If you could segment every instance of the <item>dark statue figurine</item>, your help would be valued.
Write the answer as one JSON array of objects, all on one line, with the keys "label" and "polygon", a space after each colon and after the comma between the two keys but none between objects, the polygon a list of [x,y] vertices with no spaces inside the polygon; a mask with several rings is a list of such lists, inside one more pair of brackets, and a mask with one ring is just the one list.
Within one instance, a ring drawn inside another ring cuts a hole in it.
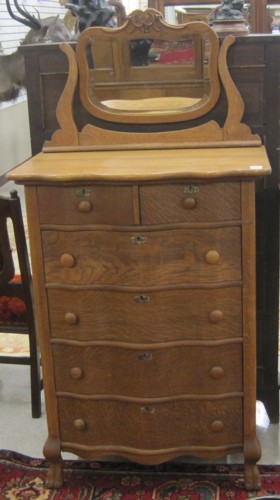
[{"label": "dark statue figurine", "polygon": [[243,12],[244,2],[243,0],[223,0],[222,4],[218,7],[215,9],[213,19],[216,20],[222,21],[223,20],[243,20],[244,18]]},{"label": "dark statue figurine", "polygon": [[65,7],[69,9],[74,16],[78,18],[78,28],[80,33],[87,28],[94,26],[103,26],[112,28],[116,26],[115,15],[115,9],[106,2],[106,0],[72,0],[71,3],[66,3]]}]

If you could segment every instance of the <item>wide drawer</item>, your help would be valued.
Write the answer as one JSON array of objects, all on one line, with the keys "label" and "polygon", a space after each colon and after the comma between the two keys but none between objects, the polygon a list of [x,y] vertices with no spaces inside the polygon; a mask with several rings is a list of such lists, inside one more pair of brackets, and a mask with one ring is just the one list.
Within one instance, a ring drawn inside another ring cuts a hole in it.
[{"label": "wide drawer", "polygon": [[117,447],[125,447],[150,450],[156,450],[189,446],[210,447],[227,446],[242,443],[243,437],[242,412],[242,398],[228,398],[217,400],[172,400],[165,402],[156,402],[152,400],[148,403],[107,400],[87,400],[62,397],[58,397],[58,408],[60,427],[60,434],[63,450],[66,444],[76,443],[87,447],[102,446],[110,448]]},{"label": "wide drawer", "polygon": [[55,372],[56,390],[76,394],[85,394],[90,395],[103,394],[127,396],[141,398],[152,398],[179,395],[188,393],[193,394],[222,394],[232,392],[242,392],[242,343],[224,343],[220,345],[211,345],[208,341],[206,345],[195,345],[163,346],[159,349],[153,345],[148,346],[129,347],[129,345],[97,345],[93,347],[83,347],[64,345],[52,345]]},{"label": "wide drawer", "polygon": [[212,222],[219,221],[236,220],[241,218],[240,182],[216,183],[207,184],[185,184],[140,186],[141,224],[160,224],[176,222]]},{"label": "wide drawer", "polygon": [[64,225],[79,224],[102,224],[133,225],[133,207],[132,188],[129,186],[84,186],[54,187],[43,186],[38,188],[38,201],[40,221],[43,224],[60,224]]},{"label": "wide drawer", "polygon": [[135,286],[162,285],[191,282],[198,283],[221,282],[241,279],[241,232],[240,227],[225,227],[212,229],[182,229],[132,233],[123,231],[42,231],[42,236],[46,283],[52,282],[70,284],[109,284]]},{"label": "wide drawer", "polygon": [[224,287],[207,289],[184,289],[136,292],[125,292],[113,290],[94,290],[48,289],[48,297],[51,331],[51,337],[82,340],[106,340],[136,342],[161,342],[188,339],[217,339],[242,336],[242,291],[240,287]]}]

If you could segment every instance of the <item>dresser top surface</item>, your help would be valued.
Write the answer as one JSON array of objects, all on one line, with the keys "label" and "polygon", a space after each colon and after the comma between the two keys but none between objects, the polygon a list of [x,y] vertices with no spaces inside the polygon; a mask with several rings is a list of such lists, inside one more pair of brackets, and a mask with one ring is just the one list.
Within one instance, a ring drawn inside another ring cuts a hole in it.
[{"label": "dresser top surface", "polygon": [[270,173],[271,169],[264,146],[258,147],[228,148],[178,149],[162,150],[112,151],[41,153],[25,162],[7,174],[8,179],[23,184],[86,181],[137,181],[170,180],[188,177],[195,179],[239,178],[258,177]]}]

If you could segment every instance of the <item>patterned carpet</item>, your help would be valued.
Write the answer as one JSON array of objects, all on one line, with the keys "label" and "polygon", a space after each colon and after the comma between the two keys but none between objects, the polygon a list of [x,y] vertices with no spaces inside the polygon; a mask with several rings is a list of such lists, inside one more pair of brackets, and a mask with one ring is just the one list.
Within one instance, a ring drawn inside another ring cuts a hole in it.
[{"label": "patterned carpet", "polygon": [[241,500],[268,495],[280,495],[280,466],[260,466],[262,485],[261,490],[248,492],[244,488],[243,467],[239,465],[193,465],[182,463],[170,463],[165,465],[151,467],[125,463],[92,462],[76,460],[65,460],[64,465],[65,479],[63,487],[58,490],[51,490],[45,487],[47,468],[47,460],[34,459],[9,451],[0,451],[0,498],[11,500],[62,500],[174,500]]}]

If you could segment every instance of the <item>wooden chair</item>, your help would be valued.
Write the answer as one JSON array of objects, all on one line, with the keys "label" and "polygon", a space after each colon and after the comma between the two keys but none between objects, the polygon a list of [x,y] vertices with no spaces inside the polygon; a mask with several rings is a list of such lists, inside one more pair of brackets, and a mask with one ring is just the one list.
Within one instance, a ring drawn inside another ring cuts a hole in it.
[{"label": "wooden chair", "polygon": [[[31,389],[32,417],[37,418],[41,416],[41,394],[42,384],[40,372],[40,358],[37,345],[33,308],[31,275],[28,252],[22,215],[20,200],[16,191],[12,191],[9,198],[0,196],[0,332],[26,334],[29,338],[29,356],[12,356],[0,355],[0,363],[9,364],[17,364],[30,365]],[[18,256],[19,270],[19,275],[15,275],[15,267],[10,242],[10,237],[8,227],[8,219],[11,219],[11,228],[14,233],[16,251]]]}]

